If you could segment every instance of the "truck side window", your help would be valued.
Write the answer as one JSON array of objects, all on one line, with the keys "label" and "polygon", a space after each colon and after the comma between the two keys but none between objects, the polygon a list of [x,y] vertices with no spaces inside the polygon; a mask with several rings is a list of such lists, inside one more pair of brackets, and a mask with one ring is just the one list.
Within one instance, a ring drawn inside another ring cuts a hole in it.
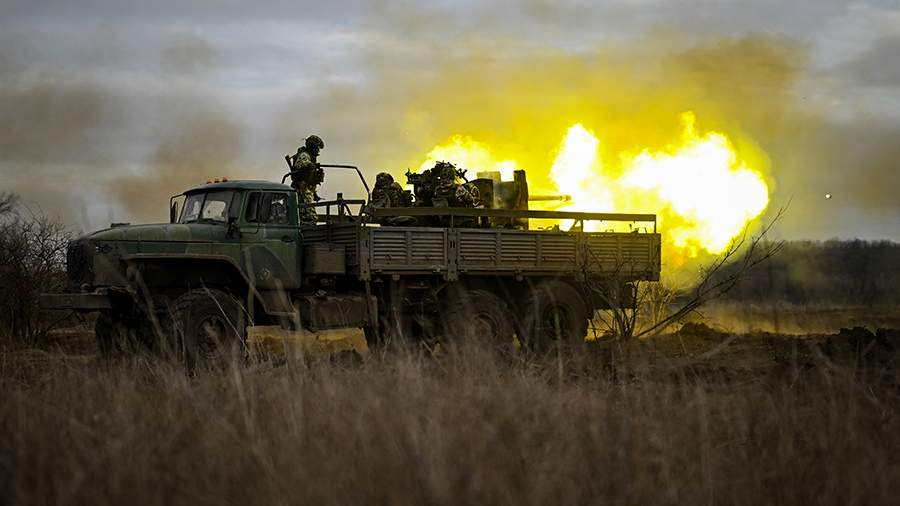
[{"label": "truck side window", "polygon": [[267,223],[285,225],[289,223],[288,216],[288,196],[284,193],[273,193],[267,195],[269,198],[269,210]]},{"label": "truck side window", "polygon": [[289,224],[288,209],[288,195],[285,193],[276,193],[268,192],[262,193],[256,192],[250,194],[246,210],[245,217],[246,221],[252,223],[261,223],[283,225]]}]

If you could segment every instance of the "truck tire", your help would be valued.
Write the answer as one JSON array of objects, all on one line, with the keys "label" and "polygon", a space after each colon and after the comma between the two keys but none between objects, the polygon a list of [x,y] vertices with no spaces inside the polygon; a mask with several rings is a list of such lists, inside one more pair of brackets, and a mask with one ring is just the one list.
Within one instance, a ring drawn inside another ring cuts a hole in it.
[{"label": "truck tire", "polygon": [[196,289],[187,292],[178,297],[171,306],[171,316],[173,344],[175,356],[189,367],[220,364],[234,358],[242,358],[246,349],[246,320],[242,306],[234,297],[222,291],[214,289]]},{"label": "truck tire", "polygon": [[498,296],[489,290],[481,289],[474,289],[454,288],[448,298],[447,305],[441,315],[440,328],[444,338],[451,342],[461,342],[465,340],[486,343],[498,350],[512,349],[513,345],[514,329],[510,311],[506,303]]},{"label": "truck tire", "polygon": [[523,346],[532,351],[540,353],[550,351],[558,345],[582,345],[587,334],[589,312],[583,297],[575,287],[563,281],[555,280],[542,282],[530,288],[521,304],[518,331],[518,336]]}]

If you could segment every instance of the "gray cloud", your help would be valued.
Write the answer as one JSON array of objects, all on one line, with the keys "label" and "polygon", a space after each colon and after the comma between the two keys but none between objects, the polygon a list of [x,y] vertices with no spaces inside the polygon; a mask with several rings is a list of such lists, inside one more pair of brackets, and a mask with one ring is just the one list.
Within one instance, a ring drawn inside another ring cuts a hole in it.
[{"label": "gray cloud", "polygon": [[164,70],[182,75],[190,75],[207,72],[214,68],[217,62],[217,53],[207,40],[192,34],[176,34],[165,45],[162,50],[161,57]]},{"label": "gray cloud", "polygon": [[900,35],[895,34],[878,39],[874,45],[864,51],[854,59],[841,66],[839,70],[840,75],[851,84],[865,86],[875,86],[895,88],[900,88]]},{"label": "gray cloud", "polygon": [[116,130],[124,121],[124,104],[101,86],[91,82],[75,82],[49,76],[30,81],[26,84],[0,87],[0,120],[5,126],[0,131],[0,151],[3,161],[8,163],[25,162],[97,162],[107,159],[104,153]]}]

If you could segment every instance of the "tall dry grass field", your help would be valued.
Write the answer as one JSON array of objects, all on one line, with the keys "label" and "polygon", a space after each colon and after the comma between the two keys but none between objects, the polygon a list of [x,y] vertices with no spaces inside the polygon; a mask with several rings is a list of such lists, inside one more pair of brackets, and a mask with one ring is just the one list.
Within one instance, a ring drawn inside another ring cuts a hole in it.
[{"label": "tall dry grass field", "polygon": [[478,346],[462,346],[433,357],[415,350],[393,350],[356,361],[313,360],[261,361],[191,374],[157,359],[139,357],[110,362],[52,351],[5,350],[0,362],[0,495],[6,504],[401,504],[895,504],[900,495],[900,401],[895,370],[871,374],[829,364],[746,370],[694,365],[636,371],[610,366],[610,355],[601,350],[541,357],[497,358]]}]

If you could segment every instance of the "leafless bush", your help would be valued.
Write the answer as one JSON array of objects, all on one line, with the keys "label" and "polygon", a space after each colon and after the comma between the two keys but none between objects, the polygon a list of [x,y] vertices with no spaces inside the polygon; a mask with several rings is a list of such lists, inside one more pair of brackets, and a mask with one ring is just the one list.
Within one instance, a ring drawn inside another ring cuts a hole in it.
[{"label": "leafless bush", "polygon": [[[702,269],[698,278],[691,288],[681,291],[657,282],[633,282],[633,293],[626,293],[617,288],[623,285],[614,281],[608,285],[614,288],[602,287],[597,290],[604,298],[610,309],[606,314],[598,314],[596,319],[607,334],[617,339],[628,339],[656,335],[695,312],[704,305],[725,295],[745,279],[753,269],[767,261],[777,254],[783,246],[783,241],[771,241],[767,239],[767,234],[786,212],[783,207],[768,224],[763,226],[756,235],[749,236],[747,229],[706,267]],[[621,265],[616,272],[623,278],[629,274],[627,265]]]},{"label": "leafless bush", "polygon": [[42,213],[22,206],[14,194],[2,194],[0,198],[0,327],[0,332],[14,339],[30,342],[43,335],[59,321],[60,315],[50,316],[42,313],[38,308],[39,293],[57,291],[63,288],[65,277],[66,248],[71,234],[64,225]]}]

